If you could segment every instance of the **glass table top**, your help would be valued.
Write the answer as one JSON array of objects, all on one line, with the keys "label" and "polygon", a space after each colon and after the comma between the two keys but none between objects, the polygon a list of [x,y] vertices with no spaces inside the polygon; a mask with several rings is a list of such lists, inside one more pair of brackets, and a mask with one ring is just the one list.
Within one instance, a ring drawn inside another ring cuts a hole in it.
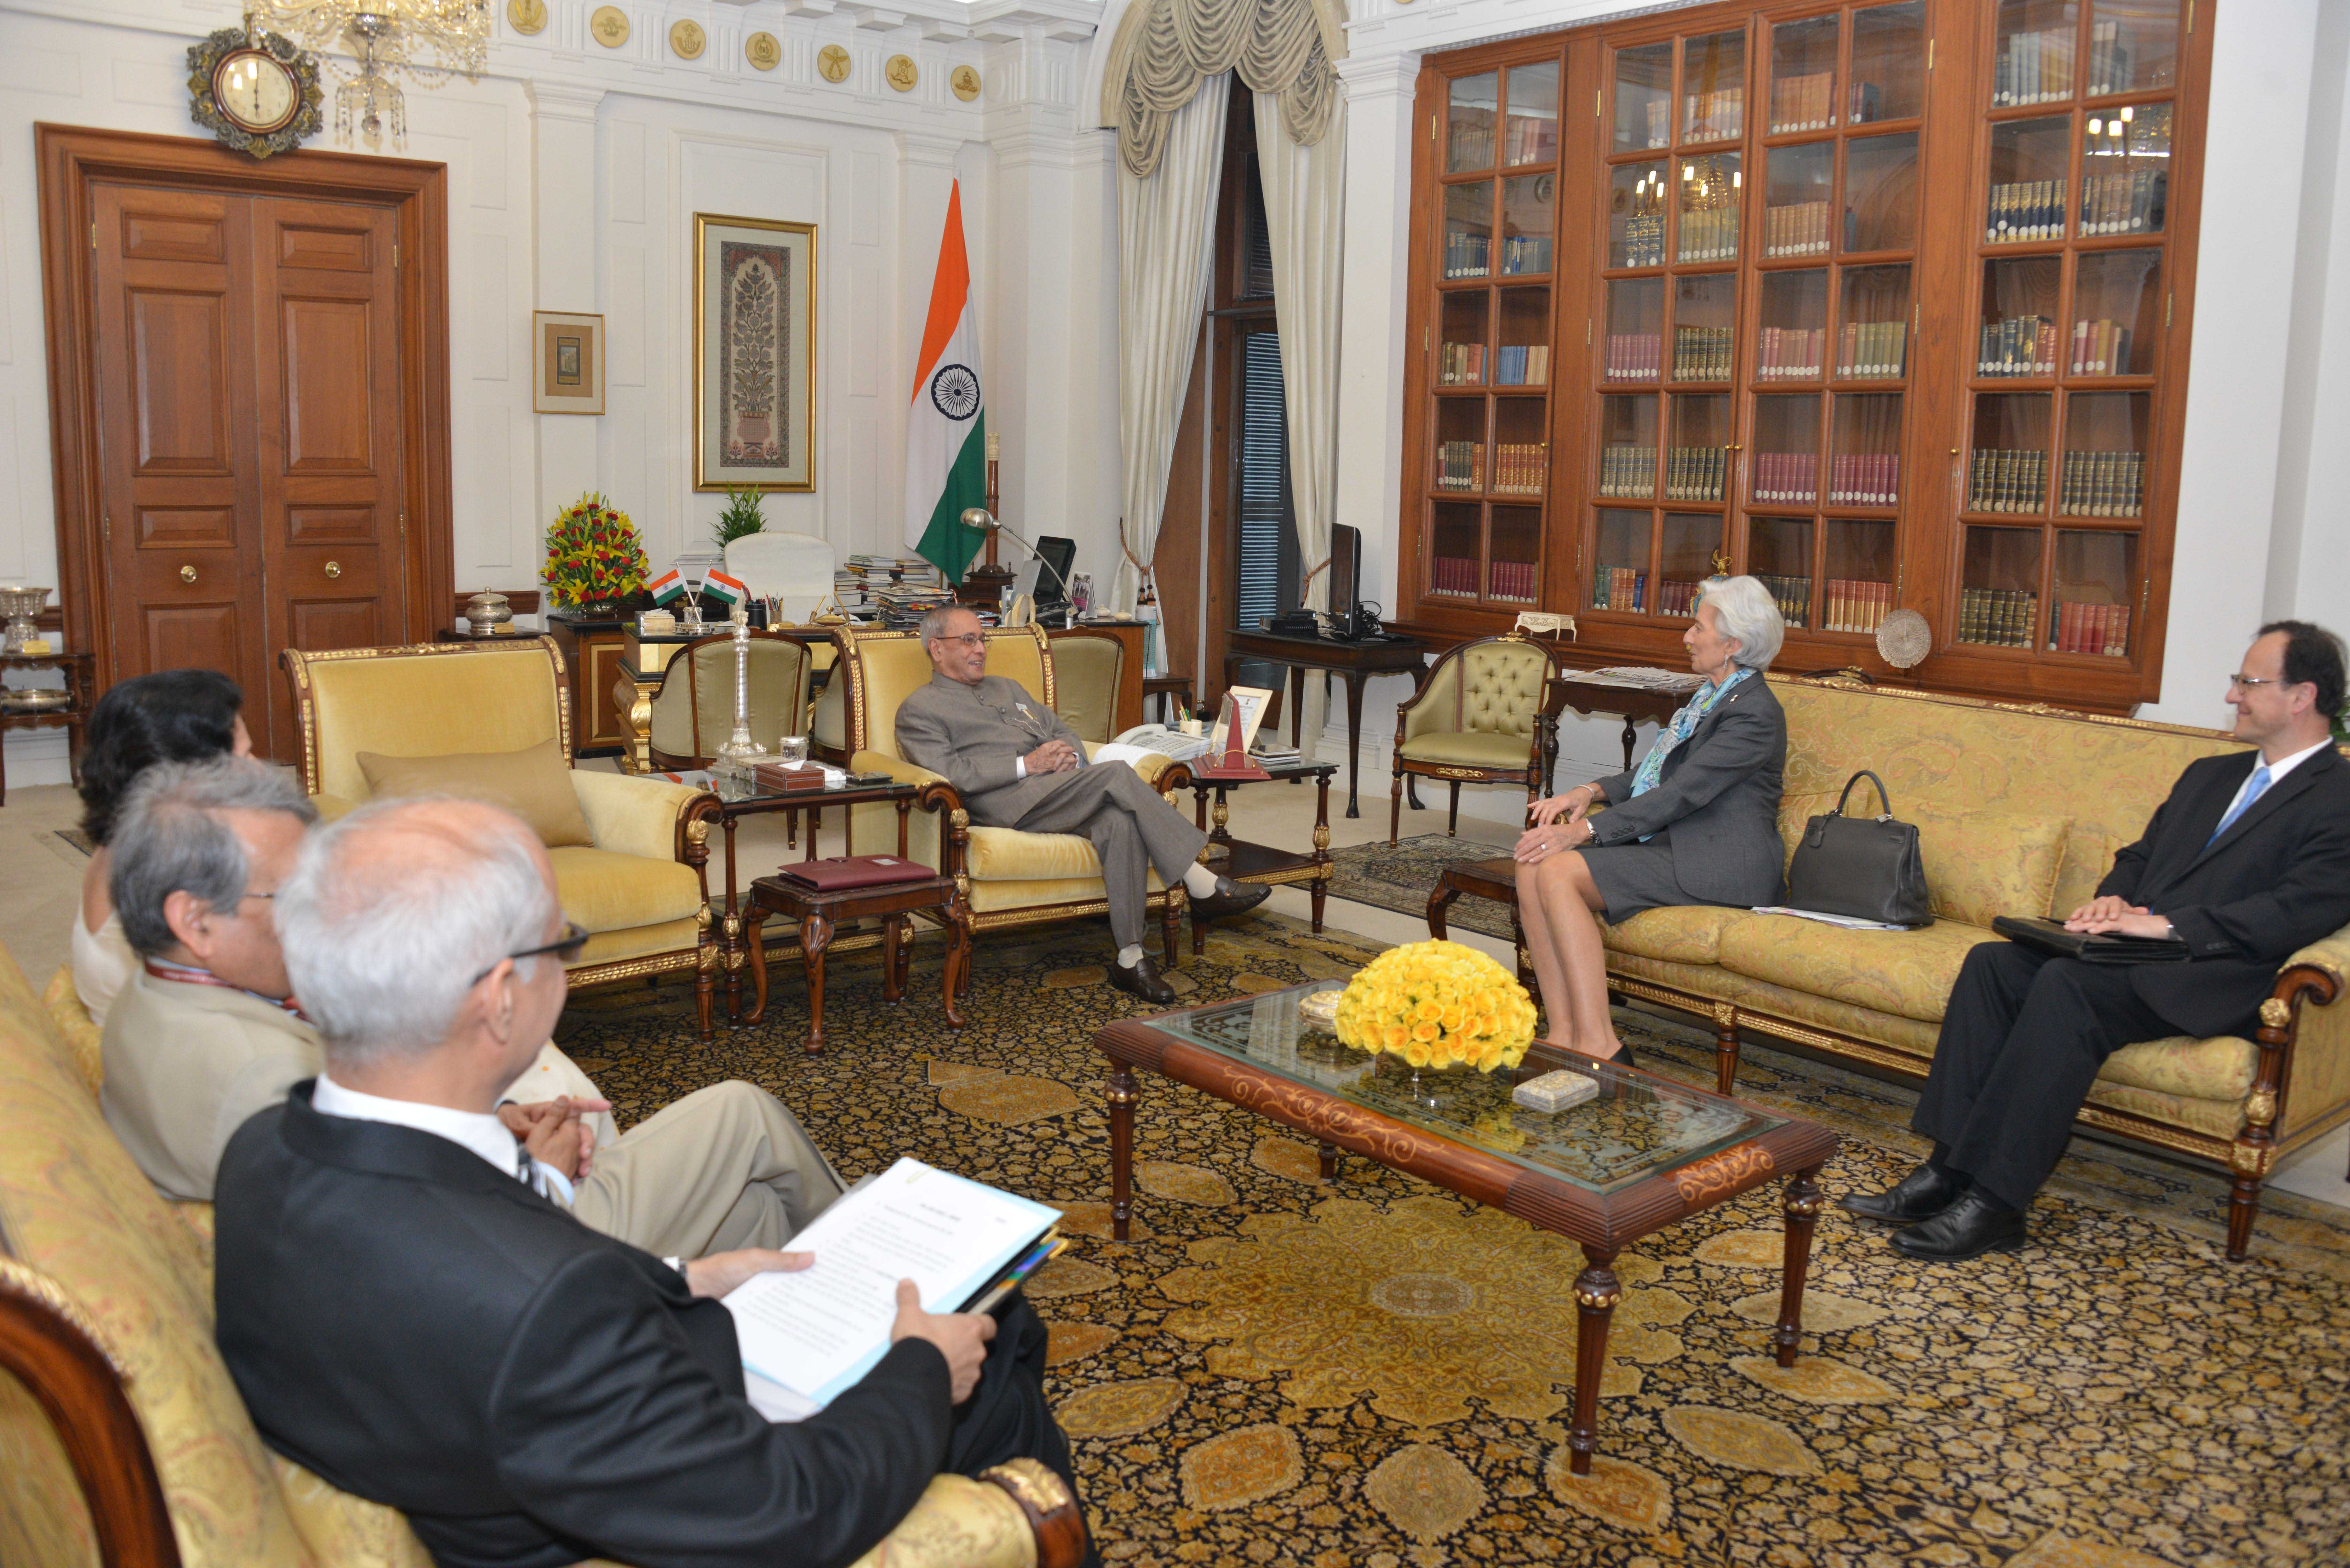
[{"label": "glass table top", "polygon": [[[1416,1074],[1394,1056],[1370,1057],[1342,1045],[1332,1032],[1302,1017],[1298,1000],[1317,992],[1344,990],[1344,981],[1326,981],[1170,1014],[1152,1022],[1151,1028],[1589,1191],[1604,1194],[1676,1168],[1786,1123],[1731,1099],[1536,1043],[1518,1070],[1487,1074],[1466,1070]],[[1530,1109],[1512,1101],[1515,1083],[1560,1067],[1597,1080],[1599,1095],[1555,1114]]]}]

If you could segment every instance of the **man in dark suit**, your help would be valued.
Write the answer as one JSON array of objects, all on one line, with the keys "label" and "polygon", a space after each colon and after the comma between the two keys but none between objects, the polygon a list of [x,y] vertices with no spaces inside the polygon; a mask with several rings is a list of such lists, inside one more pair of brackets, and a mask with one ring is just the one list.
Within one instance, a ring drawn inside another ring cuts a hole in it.
[{"label": "man in dark suit", "polygon": [[567,938],[546,852],[519,821],[470,802],[403,801],[366,807],[312,838],[275,906],[288,971],[324,1036],[325,1070],[237,1131],[221,1161],[216,1188],[216,1337],[245,1402],[269,1445],[345,1490],[402,1510],[442,1568],[552,1568],[598,1555],[641,1564],[849,1563],[897,1525],[935,1475],[1031,1456],[1070,1478],[1069,1451],[1043,1399],[1043,1326],[1021,1302],[1002,1318],[924,1313],[910,1282],[900,1283],[891,1346],[873,1371],[808,1420],[773,1425],[749,1404],[731,1314],[717,1300],[756,1272],[807,1266],[807,1256],[750,1249],[681,1262],[658,1259],[586,1227],[545,1196],[548,1170],[493,1114],[498,1091],[535,1054],[562,1009]]},{"label": "man in dark suit", "polygon": [[1892,1243],[1912,1257],[1951,1261],[2022,1246],[2025,1210],[2064,1151],[2075,1116],[2105,1059],[2126,1044],[2172,1035],[2251,1035],[2281,963],[2296,950],[2350,922],[2350,770],[2332,742],[2331,724],[2345,701],[2345,654],[2339,639],[2310,623],[2285,620],[2263,627],[2229,689],[2237,735],[2257,750],[2199,761],[2189,766],[2138,841],[2119,852],[2096,897],[2067,919],[2073,931],[2183,939],[2189,962],[2095,966],[1999,941],[1971,950],[1952,992],[1913,1129],[1936,1140],[1931,1158],[1886,1193],[1846,1197],[1842,1206],[1866,1218],[1905,1224]]},{"label": "man in dark suit", "polygon": [[899,706],[894,732],[903,756],[952,782],[975,823],[1024,831],[1084,836],[1095,847],[1106,889],[1108,919],[1118,952],[1107,976],[1115,986],[1155,1005],[1171,1006],[1177,998],[1143,948],[1148,870],[1155,866],[1166,886],[1185,885],[1194,922],[1240,913],[1264,900],[1269,888],[1234,884],[1196,862],[1206,837],[1123,762],[1089,763],[1081,740],[1047,706],[1012,679],[986,675],[986,644],[980,622],[970,609],[952,606],[926,613],[918,629],[935,674]]}]

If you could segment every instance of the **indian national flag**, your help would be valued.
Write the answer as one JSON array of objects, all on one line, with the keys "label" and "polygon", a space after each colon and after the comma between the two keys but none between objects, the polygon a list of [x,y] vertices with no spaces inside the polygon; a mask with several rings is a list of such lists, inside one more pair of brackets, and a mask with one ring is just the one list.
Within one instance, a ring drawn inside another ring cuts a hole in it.
[{"label": "indian national flag", "polygon": [[744,583],[721,570],[713,569],[706,575],[702,590],[703,596],[723,601],[731,609],[743,605],[747,597],[747,588]]},{"label": "indian national flag", "polygon": [[680,572],[673,566],[645,586],[657,605],[667,606],[685,593],[685,585]]},{"label": "indian national flag", "polygon": [[984,504],[984,425],[975,327],[970,310],[970,279],[958,182],[951,191],[941,249],[917,368],[907,431],[906,545],[940,568],[948,582],[957,582],[983,542],[983,533],[960,524],[962,511]]}]

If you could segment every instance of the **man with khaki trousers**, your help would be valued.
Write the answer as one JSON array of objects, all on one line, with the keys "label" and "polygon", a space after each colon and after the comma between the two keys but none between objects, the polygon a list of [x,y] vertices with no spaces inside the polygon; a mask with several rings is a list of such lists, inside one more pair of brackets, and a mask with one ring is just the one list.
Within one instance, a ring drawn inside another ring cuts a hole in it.
[{"label": "man with khaki trousers", "polygon": [[[317,814],[283,772],[255,762],[227,758],[151,768],[127,800],[115,841],[110,884],[130,941],[145,961],[109,1014],[103,1037],[102,1110],[119,1138],[164,1197],[210,1201],[222,1149],[244,1121],[321,1070],[320,1037],[294,1000],[271,914],[276,889],[289,873]],[[531,1069],[504,1093],[500,1117],[549,1170],[549,1194],[591,1228],[659,1255],[689,1258],[748,1247],[777,1247],[840,1193],[840,1181],[787,1110],[753,1085],[732,1081],[696,1091],[614,1138],[606,1104],[578,1069],[548,1043]],[[412,859],[462,842],[485,822],[510,822],[496,807],[452,800],[417,800],[375,816],[384,827],[362,836],[349,863],[356,881],[390,855]],[[462,860],[451,858],[448,898],[467,896]]]},{"label": "man with khaki trousers", "polygon": [[1119,950],[1108,975],[1116,987],[1156,1005],[1171,1005],[1177,997],[1143,949],[1149,870],[1155,867],[1166,886],[1185,885],[1194,921],[1240,913],[1264,900],[1269,888],[1236,885],[1196,862],[1207,838],[1123,762],[1090,763],[1079,737],[1045,704],[1012,679],[985,674],[986,647],[979,619],[969,608],[952,606],[926,613],[918,629],[935,672],[900,705],[896,721],[896,738],[905,758],[952,782],[975,822],[1027,832],[1071,834],[1090,839],[1100,861],[1112,936]]}]

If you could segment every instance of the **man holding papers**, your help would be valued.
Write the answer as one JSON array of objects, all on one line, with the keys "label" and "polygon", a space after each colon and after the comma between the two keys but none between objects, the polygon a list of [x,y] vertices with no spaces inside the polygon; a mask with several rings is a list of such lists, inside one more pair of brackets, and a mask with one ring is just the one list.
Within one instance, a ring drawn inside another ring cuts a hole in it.
[{"label": "man holding papers", "polygon": [[[490,809],[411,802],[367,807],[314,836],[275,902],[288,969],[324,1034],[324,1072],[244,1125],[223,1155],[216,1189],[217,1338],[247,1406],[269,1445],[344,1489],[401,1510],[442,1568],[550,1568],[599,1556],[637,1564],[845,1564],[872,1547],[909,1511],[933,1476],[1032,1456],[1071,1479],[1068,1449],[1042,1396],[1045,1328],[1015,1297],[999,1318],[924,1310],[921,1284],[893,1282],[869,1366],[842,1386],[818,1388],[805,1419],[772,1423],[746,1400],[743,1352],[723,1296],[764,1271],[795,1271],[852,1297],[887,1241],[871,1228],[924,1224],[924,1199],[834,1205],[868,1221],[802,1255],[744,1250],[672,1264],[589,1230],[545,1196],[549,1171],[494,1116],[496,1093],[534,1054],[562,1010],[564,925],[546,855],[523,825]],[[986,1264],[923,1251],[912,1236],[916,1277]]]}]

